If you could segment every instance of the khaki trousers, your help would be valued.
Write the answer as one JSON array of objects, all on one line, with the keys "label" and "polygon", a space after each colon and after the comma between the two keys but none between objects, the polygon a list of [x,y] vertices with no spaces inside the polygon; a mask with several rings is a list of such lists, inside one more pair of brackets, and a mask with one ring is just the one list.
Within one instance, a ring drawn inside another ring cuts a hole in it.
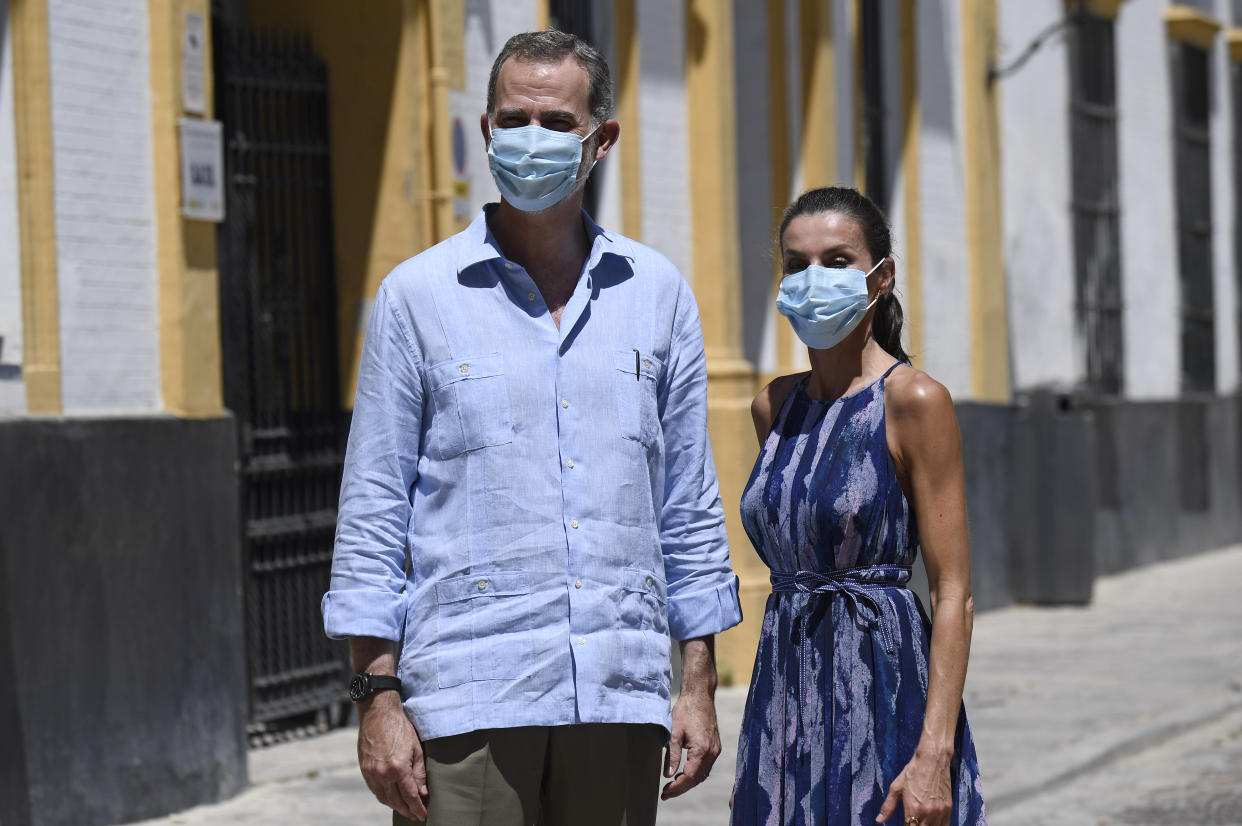
[{"label": "khaki trousers", "polygon": [[[665,731],[661,726],[632,724],[582,724],[565,726],[492,729],[425,741],[424,746],[429,789],[427,826],[653,826],[655,822]],[[412,826],[413,822],[394,812],[393,826]]]}]

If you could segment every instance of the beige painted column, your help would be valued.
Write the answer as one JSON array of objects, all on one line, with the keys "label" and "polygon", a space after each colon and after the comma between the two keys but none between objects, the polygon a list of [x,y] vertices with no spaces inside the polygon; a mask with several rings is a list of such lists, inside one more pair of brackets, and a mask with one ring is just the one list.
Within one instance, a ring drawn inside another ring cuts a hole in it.
[{"label": "beige painted column", "polygon": [[709,425],[729,533],[733,565],[742,582],[743,626],[724,634],[717,649],[722,682],[746,682],[751,671],[768,587],[766,570],[753,551],[740,523],[738,503],[755,456],[755,439],[748,407],[755,391],[755,370],[743,356],[741,341],[741,284],[737,205],[732,3],[727,0],[686,0],[686,92],[689,141],[693,283],[701,314],[707,356]]},{"label": "beige painted column", "polygon": [[20,239],[23,340],[23,369],[28,411],[33,414],[59,414],[62,410],[57,254],[56,246],[47,13],[46,0],[12,0],[9,11],[11,32],[19,235]]},{"label": "beige painted column", "polygon": [[642,241],[641,147],[638,98],[640,89],[640,47],[637,30],[636,0],[614,0],[614,31],[616,58],[617,116],[623,128],[617,150],[620,154],[621,166],[620,172],[621,212],[622,233],[631,239]]},{"label": "beige painted column", "polygon": [[996,61],[997,22],[995,0],[965,0],[962,7],[963,96],[965,128],[964,170],[966,202],[972,379],[972,393],[978,401],[1003,403],[1010,401],[1009,344],[1002,240],[998,100],[999,85],[989,82],[988,70]]},{"label": "beige painted column", "polygon": [[[219,294],[215,223],[183,219],[181,215],[181,189],[178,120],[182,113],[182,48],[186,12],[198,13],[210,21],[210,0],[148,0],[152,98],[152,138],[159,300],[159,326],[161,387],[165,411],[187,418],[220,416],[223,410],[220,344]],[[211,26],[207,25],[205,92],[208,118],[212,117]]]},{"label": "beige painted column", "polygon": [[837,151],[834,76],[835,50],[829,5],[821,0],[799,0],[799,11],[802,132],[800,148],[801,191],[837,184],[836,157]]}]

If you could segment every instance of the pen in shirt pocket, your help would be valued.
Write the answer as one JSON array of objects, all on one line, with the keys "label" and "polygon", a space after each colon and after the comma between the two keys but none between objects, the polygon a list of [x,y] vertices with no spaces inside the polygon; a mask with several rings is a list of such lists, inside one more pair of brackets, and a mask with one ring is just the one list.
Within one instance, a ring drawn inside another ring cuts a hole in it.
[{"label": "pen in shirt pocket", "polygon": [[635,367],[636,381],[641,381],[640,358],[640,353],[638,349],[634,349],[635,359]]}]

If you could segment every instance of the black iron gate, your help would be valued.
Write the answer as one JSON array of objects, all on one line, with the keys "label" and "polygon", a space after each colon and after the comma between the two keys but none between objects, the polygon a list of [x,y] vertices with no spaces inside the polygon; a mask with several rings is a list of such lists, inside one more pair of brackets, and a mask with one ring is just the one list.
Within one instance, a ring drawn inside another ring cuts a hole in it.
[{"label": "black iron gate", "polygon": [[227,183],[226,220],[219,233],[222,345],[226,404],[237,418],[241,441],[240,487],[245,529],[247,636],[252,734],[278,721],[295,723],[327,712],[331,720],[342,707],[349,669],[347,647],[324,638],[318,604],[328,582],[342,460],[344,420],[340,405],[326,69],[305,39],[232,27],[219,16],[214,20],[217,114],[224,124]]}]

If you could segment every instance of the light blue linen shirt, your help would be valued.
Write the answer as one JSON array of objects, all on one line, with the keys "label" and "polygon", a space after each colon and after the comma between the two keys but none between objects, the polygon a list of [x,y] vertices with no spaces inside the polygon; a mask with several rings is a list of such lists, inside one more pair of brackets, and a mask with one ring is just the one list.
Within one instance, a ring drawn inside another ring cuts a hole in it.
[{"label": "light blue linen shirt", "polygon": [[407,712],[425,739],[489,728],[593,722],[669,723],[669,637],[688,639],[719,632],[741,621],[736,578],[729,563],[724,517],[707,432],[705,359],[697,305],[686,282],[663,255],[583,219],[592,241],[591,253],[557,328],[534,282],[521,267],[503,258],[486,222],[489,206],[465,230],[395,268],[377,291],[363,351],[343,479],[330,589],[321,601],[326,631],[331,637],[371,636],[400,641],[398,670]]}]

